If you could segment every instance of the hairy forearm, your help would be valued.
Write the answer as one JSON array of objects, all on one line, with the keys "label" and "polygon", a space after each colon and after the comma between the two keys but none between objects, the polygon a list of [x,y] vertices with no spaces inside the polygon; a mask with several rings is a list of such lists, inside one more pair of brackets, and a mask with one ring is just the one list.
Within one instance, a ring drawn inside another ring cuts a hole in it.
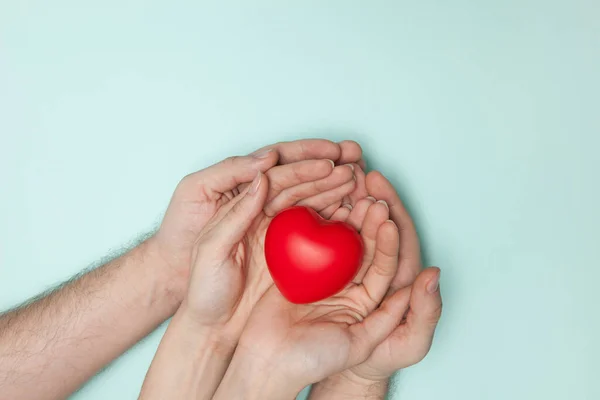
[{"label": "hairy forearm", "polygon": [[312,386],[308,400],[319,400],[323,399],[332,400],[384,400],[389,387],[389,380],[375,382],[373,381],[368,381],[351,374],[342,373],[330,377]]},{"label": "hairy forearm", "polygon": [[236,347],[236,342],[228,339],[217,329],[198,325],[197,321],[187,317],[183,305],[173,318],[162,340],[148,372],[139,398],[146,400],[171,398],[176,399],[211,399],[225,373]]},{"label": "hairy forearm", "polygon": [[153,249],[151,238],[124,255],[70,282],[44,297],[0,316],[0,394],[13,400],[26,399],[53,399],[66,397],[107,364],[154,329],[175,311],[180,301],[177,297],[179,283],[173,279]]}]

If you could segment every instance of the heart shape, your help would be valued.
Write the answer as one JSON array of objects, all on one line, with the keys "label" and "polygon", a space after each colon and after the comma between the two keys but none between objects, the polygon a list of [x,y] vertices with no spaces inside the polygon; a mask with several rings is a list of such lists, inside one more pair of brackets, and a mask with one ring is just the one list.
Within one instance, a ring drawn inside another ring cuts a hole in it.
[{"label": "heart shape", "polygon": [[293,303],[302,304],[319,301],[338,293],[355,277],[361,265],[363,254],[363,243],[357,231],[347,223],[327,220],[308,207],[295,206],[282,211],[273,218],[266,232],[264,249],[267,266],[276,285],[284,297]]}]

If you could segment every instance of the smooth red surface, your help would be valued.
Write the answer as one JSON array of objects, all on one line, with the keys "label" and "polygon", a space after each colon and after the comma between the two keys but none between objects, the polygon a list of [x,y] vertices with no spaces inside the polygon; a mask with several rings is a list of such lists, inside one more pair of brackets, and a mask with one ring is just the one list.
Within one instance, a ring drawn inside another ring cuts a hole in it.
[{"label": "smooth red surface", "polygon": [[279,290],[291,303],[309,303],[321,300],[338,293],[355,277],[360,267],[363,255],[363,244],[360,236],[354,228],[346,223],[325,220],[313,210],[305,207],[296,206],[282,211],[274,217],[267,229],[264,248],[267,265],[274,281]]}]

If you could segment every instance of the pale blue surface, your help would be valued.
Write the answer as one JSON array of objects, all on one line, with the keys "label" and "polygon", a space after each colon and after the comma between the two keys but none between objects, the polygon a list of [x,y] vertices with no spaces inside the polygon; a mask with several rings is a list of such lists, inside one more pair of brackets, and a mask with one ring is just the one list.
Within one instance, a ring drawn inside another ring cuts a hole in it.
[{"label": "pale blue surface", "polygon": [[[220,159],[279,140],[311,136],[357,139],[363,144],[371,167],[379,168],[397,184],[417,222],[427,262],[441,267],[445,310],[433,350],[424,362],[401,373],[393,399],[599,399],[597,382],[600,328],[597,309],[599,200],[600,8],[598,1],[312,2],[248,2],[207,6],[196,1],[103,1],[91,6],[81,1],[4,1],[0,4],[0,123],[1,141],[0,309],[12,305],[64,279],[154,224],[164,209],[177,181],[185,174]],[[75,399],[135,399],[161,334],[154,334],[86,386]]]}]

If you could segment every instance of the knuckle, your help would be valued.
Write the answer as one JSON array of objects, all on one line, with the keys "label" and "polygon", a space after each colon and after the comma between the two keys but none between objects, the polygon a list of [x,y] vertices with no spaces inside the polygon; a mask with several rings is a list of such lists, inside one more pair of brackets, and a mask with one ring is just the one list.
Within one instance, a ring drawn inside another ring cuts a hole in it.
[{"label": "knuckle", "polygon": [[228,157],[222,161],[223,165],[230,166],[231,166],[237,163],[241,158],[240,156],[230,156]]},{"label": "knuckle", "polygon": [[305,196],[300,192],[291,190],[293,191],[287,191],[284,195],[285,200],[286,198],[286,203],[291,204],[296,204],[301,201],[304,200]]},{"label": "knuckle", "polygon": [[194,181],[198,179],[198,174],[196,173],[191,173],[186,175],[179,181],[178,186],[179,187],[184,187],[188,186]]}]

